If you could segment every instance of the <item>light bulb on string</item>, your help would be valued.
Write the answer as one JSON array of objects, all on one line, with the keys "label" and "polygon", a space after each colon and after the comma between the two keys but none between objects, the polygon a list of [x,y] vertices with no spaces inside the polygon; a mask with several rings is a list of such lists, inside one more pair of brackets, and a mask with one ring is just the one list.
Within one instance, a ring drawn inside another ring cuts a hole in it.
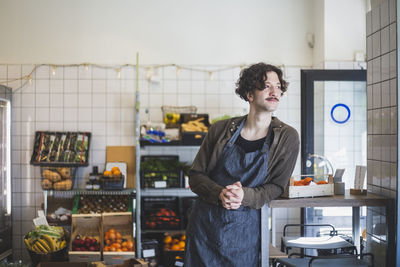
[{"label": "light bulb on string", "polygon": [[177,65],[176,75],[179,76],[182,70],[182,68],[178,66]]},{"label": "light bulb on string", "polygon": [[32,80],[30,74],[29,76],[28,74],[27,79],[30,85],[32,85]]},{"label": "light bulb on string", "polygon": [[147,80],[151,80],[152,76],[151,68],[147,68],[146,71],[146,78]]},{"label": "light bulb on string", "polygon": [[213,80],[214,73],[211,71],[209,73],[209,79],[212,80]]},{"label": "light bulb on string", "polygon": [[53,64],[51,68],[52,70],[52,75],[55,76],[56,72],[56,66],[54,65]]},{"label": "light bulb on string", "polygon": [[85,70],[88,71],[89,67],[88,63],[85,63],[84,66],[85,66]]},{"label": "light bulb on string", "polygon": [[120,79],[121,77],[121,69],[119,68],[116,69],[117,74],[117,78]]},{"label": "light bulb on string", "polygon": [[242,71],[245,67],[245,65],[243,63],[241,66],[240,64],[240,68]]}]

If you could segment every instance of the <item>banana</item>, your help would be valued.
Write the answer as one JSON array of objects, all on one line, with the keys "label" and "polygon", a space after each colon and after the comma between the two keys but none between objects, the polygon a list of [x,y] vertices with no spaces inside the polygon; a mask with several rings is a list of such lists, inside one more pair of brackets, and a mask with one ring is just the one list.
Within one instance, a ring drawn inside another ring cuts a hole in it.
[{"label": "banana", "polygon": [[36,242],[32,247],[35,252],[38,253],[43,254],[43,253],[39,247],[38,246]]},{"label": "banana", "polygon": [[66,241],[64,240],[60,243],[60,247],[58,248],[63,249],[66,245]]},{"label": "banana", "polygon": [[50,247],[47,243],[46,240],[42,239],[44,238],[39,238],[41,239],[38,239],[38,241],[47,251],[48,252],[52,251]]},{"label": "banana", "polygon": [[35,247],[36,245],[40,250],[41,251],[44,253],[48,253],[48,250],[43,246],[39,240],[35,243]]},{"label": "banana", "polygon": [[24,241],[26,246],[29,250],[33,250],[31,245],[28,239],[24,239]]},{"label": "banana", "polygon": [[53,238],[46,234],[45,234],[41,236],[48,244],[51,250],[51,251],[55,251],[56,249],[56,244]]}]

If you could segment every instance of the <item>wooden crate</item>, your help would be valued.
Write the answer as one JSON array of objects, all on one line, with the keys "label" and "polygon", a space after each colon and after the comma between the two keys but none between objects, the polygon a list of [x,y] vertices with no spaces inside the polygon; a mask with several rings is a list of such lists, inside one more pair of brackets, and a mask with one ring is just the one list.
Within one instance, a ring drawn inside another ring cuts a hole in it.
[{"label": "wooden crate", "polygon": [[[291,177],[288,185],[282,197],[289,198],[313,197],[324,196],[330,196],[334,195],[334,191],[333,176],[329,174],[328,179],[328,184],[324,184],[311,186],[295,186],[294,183],[294,177]],[[312,175],[307,175],[307,177],[312,177]]]},{"label": "wooden crate", "polygon": [[[103,243],[103,235],[101,225],[101,214],[93,214],[89,215],[85,214],[72,214],[71,231],[71,235],[69,257],[69,262],[84,262],[101,261],[101,254]],[[85,236],[89,236],[97,239],[100,244],[100,251],[72,251],[72,243],[77,235]]]},{"label": "wooden crate", "polygon": [[[102,213],[102,223],[103,239],[105,233],[112,228],[121,233],[122,239],[126,239],[133,242],[134,244],[133,231],[132,212],[121,212],[119,213]],[[107,265],[112,264],[122,264],[126,260],[135,258],[135,252],[133,251],[120,252],[104,251],[103,254],[103,260]]]}]

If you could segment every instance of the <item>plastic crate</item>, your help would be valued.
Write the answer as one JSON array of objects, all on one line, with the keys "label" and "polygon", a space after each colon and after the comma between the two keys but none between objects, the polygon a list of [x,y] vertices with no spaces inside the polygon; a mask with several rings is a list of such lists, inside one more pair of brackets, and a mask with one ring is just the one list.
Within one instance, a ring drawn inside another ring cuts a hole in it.
[{"label": "plastic crate", "polygon": [[[97,213],[99,214],[105,212],[132,212],[133,209],[131,196],[127,195],[82,195],[76,194],[75,196],[73,209],[72,212],[74,214],[84,214]],[[123,207],[116,210],[111,210],[109,204],[113,204],[114,207]],[[92,207],[85,208],[84,205],[91,202]],[[107,203],[109,205],[103,205],[103,203]]]},{"label": "plastic crate", "polygon": [[[198,131],[189,132],[181,130],[181,136],[182,144],[185,145],[201,145],[201,144],[207,133],[208,132]],[[182,123],[186,123],[190,121],[199,119],[200,118],[204,118],[202,122],[209,128],[210,125],[209,120],[209,115],[207,114],[188,113],[186,114],[181,114],[180,120],[182,125]]]},{"label": "plastic crate", "polygon": [[184,260],[185,251],[178,251],[168,250],[164,250],[163,253],[163,266],[166,267],[170,267],[183,266]]},{"label": "plastic crate", "polygon": [[157,240],[155,239],[150,239],[146,240],[142,240],[142,258],[146,260],[149,264],[150,267],[153,267],[158,266],[159,262],[159,247],[158,249],[159,244]]},{"label": "plastic crate", "polygon": [[179,199],[176,197],[142,197],[142,228],[146,230],[177,230],[182,229],[182,222],[181,215],[179,207]]},{"label": "plastic crate", "polygon": [[60,132],[38,131],[35,133],[34,146],[30,163],[33,165],[42,166],[74,167],[84,166],[88,166],[88,160],[91,138],[91,132]]},{"label": "plastic crate", "polygon": [[184,186],[183,179],[183,173],[182,169],[173,168],[166,170],[149,170],[145,168],[146,161],[155,166],[161,162],[165,161],[173,163],[169,164],[167,163],[163,165],[169,166],[173,166],[175,162],[179,162],[179,156],[173,155],[151,155],[147,156],[142,156],[141,159],[142,164],[141,169],[141,188],[181,188]]},{"label": "plastic crate", "polygon": [[182,207],[182,211],[183,223],[184,229],[186,229],[188,224],[189,218],[195,203],[198,198],[199,197],[184,197],[181,199]]},{"label": "plastic crate", "polygon": [[115,178],[101,177],[100,180],[101,188],[104,190],[123,190],[124,188],[124,182],[125,178],[122,174],[120,178]]}]

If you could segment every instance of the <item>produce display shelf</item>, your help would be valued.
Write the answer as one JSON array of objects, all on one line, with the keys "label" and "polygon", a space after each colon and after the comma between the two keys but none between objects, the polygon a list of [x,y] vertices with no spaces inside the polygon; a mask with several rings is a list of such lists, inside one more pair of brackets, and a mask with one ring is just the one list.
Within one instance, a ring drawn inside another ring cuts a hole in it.
[{"label": "produce display shelf", "polygon": [[193,197],[198,196],[189,189],[181,188],[170,188],[168,189],[141,189],[141,195],[144,196],[172,196],[189,197]]},{"label": "produce display shelf", "polygon": [[128,189],[112,191],[108,190],[92,190],[78,189],[74,189],[72,190],[65,191],[57,190],[44,190],[44,192],[51,196],[56,195],[77,195],[75,194],[84,195],[129,195],[136,192],[136,190],[134,189]]},{"label": "produce display shelf", "polygon": [[158,233],[167,233],[172,235],[179,234],[185,234],[186,232],[186,230],[178,230],[162,229],[157,229],[155,230],[141,230],[142,235],[143,234]]},{"label": "produce display shelf", "polygon": [[177,146],[194,147],[199,147],[199,145],[185,144],[180,140],[176,140],[165,143],[153,143],[149,141],[145,140],[140,140],[140,145],[141,147],[150,146]]}]

